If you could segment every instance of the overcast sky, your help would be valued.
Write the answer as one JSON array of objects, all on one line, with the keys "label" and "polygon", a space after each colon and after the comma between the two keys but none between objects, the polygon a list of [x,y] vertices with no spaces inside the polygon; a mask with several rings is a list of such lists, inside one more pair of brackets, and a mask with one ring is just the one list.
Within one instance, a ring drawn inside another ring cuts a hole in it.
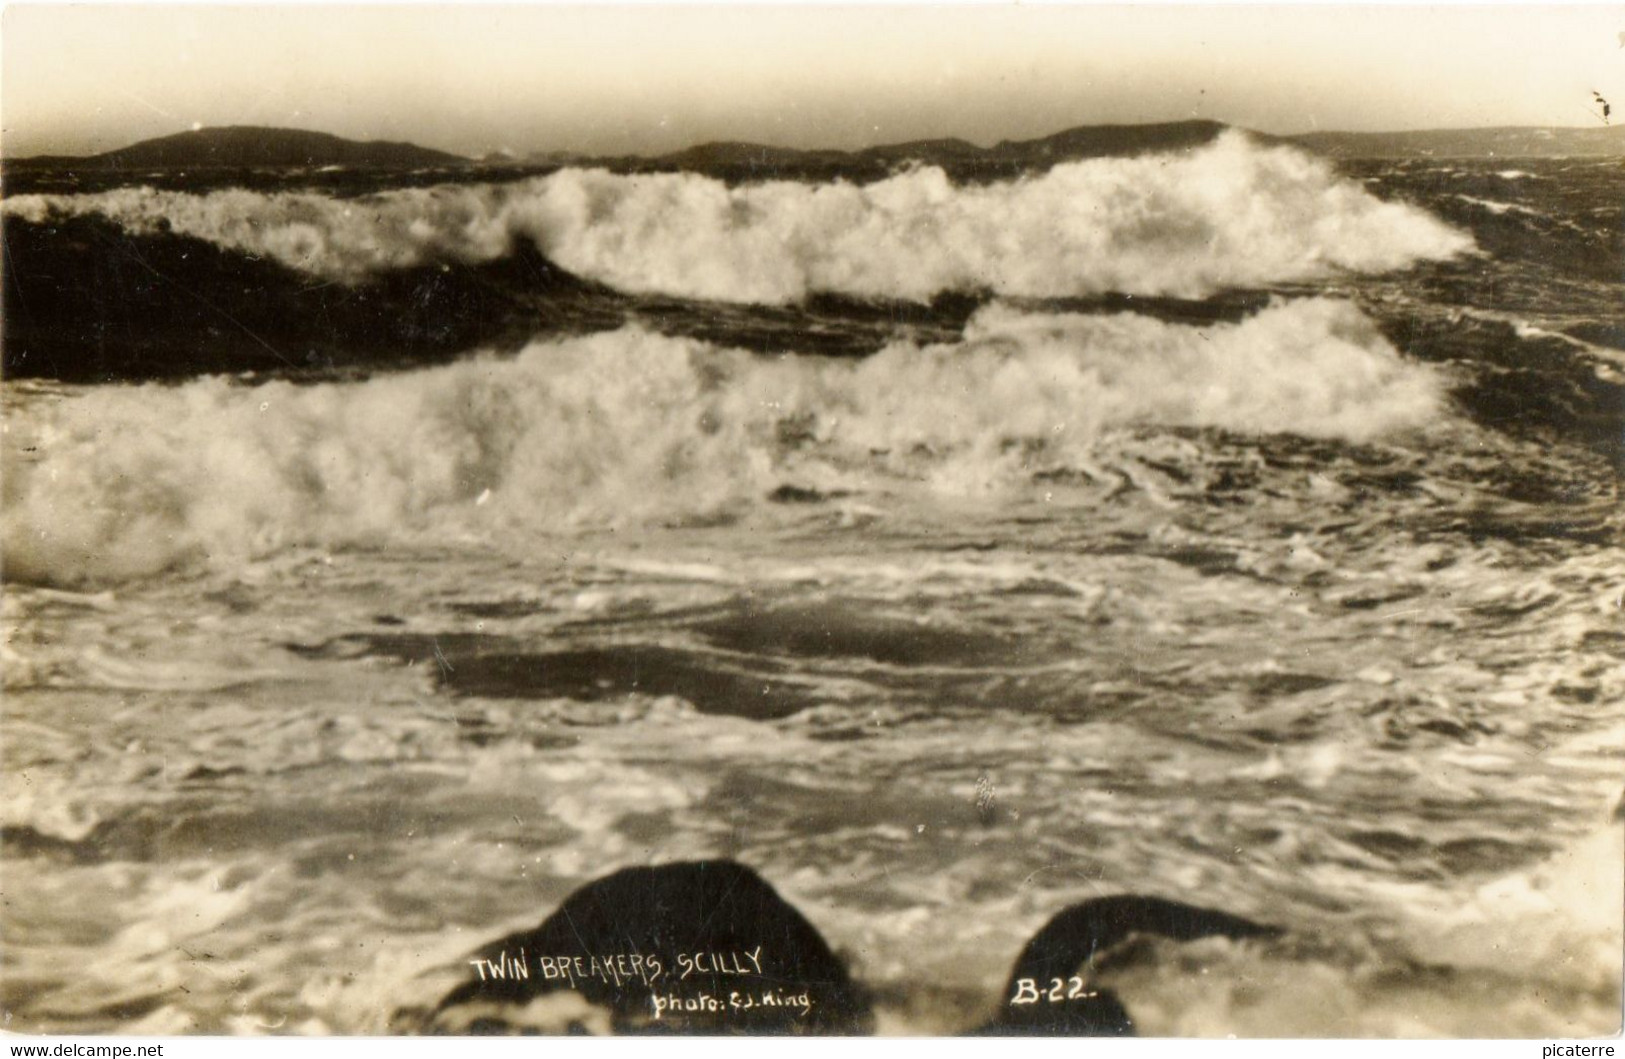
[{"label": "overcast sky", "polygon": [[955,135],[981,144],[1047,134],[1073,125],[1214,118],[1271,132],[1396,129],[1510,124],[1597,125],[1594,90],[1625,106],[1625,7],[1169,6],[1019,6],[766,7],[745,4],[721,8],[528,6],[6,7],[1,41],[0,110],[6,154],[90,153],[199,125],[258,124],[314,129],[362,139],[403,139],[462,153],[564,149],[598,153],[659,152],[717,138],[844,148]]}]

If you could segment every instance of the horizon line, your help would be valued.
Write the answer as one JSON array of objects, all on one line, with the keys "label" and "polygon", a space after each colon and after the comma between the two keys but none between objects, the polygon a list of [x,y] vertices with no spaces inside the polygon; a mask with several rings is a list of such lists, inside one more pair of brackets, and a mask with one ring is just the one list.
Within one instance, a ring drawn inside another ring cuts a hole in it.
[{"label": "horizon line", "polygon": [[517,159],[538,155],[565,155],[586,159],[663,158],[697,148],[723,144],[768,148],[803,153],[859,154],[871,150],[938,141],[961,141],[982,150],[992,150],[1002,145],[1030,143],[1082,129],[1137,128],[1199,124],[1220,126],[1274,139],[1293,140],[1314,136],[1347,136],[1370,137],[1508,131],[1586,132],[1625,129],[1604,121],[1594,125],[1495,124],[1364,130],[1318,128],[1286,133],[1269,132],[1217,118],[1190,118],[1159,121],[1091,123],[1067,126],[1046,134],[1023,139],[1005,138],[988,145],[957,135],[914,137],[904,140],[885,140],[850,148],[827,146],[791,146],[766,140],[742,139],[708,139],[657,153],[634,152],[619,154],[560,148],[532,148],[519,153],[505,150],[470,155],[413,139],[367,138],[342,135],[323,129],[288,125],[230,124],[195,125],[167,133],[145,137],[108,150],[83,155],[46,151],[13,157],[5,149],[5,138],[0,138],[0,160],[22,162],[43,159],[92,160],[148,143],[203,132],[233,129],[251,129],[275,132],[293,132],[327,136],[350,143],[398,145],[430,150],[467,161],[479,161],[498,153]]}]

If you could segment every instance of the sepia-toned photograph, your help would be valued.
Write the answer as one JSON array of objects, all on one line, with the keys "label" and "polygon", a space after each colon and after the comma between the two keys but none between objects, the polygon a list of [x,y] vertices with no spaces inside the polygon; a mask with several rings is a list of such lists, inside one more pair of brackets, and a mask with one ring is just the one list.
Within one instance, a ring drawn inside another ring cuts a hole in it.
[{"label": "sepia-toned photograph", "polygon": [[1621,1033],[1625,834],[1625,111],[1625,6],[83,6],[8,4],[0,28],[0,571],[0,1026],[11,1036],[805,1035],[1567,1039]]}]

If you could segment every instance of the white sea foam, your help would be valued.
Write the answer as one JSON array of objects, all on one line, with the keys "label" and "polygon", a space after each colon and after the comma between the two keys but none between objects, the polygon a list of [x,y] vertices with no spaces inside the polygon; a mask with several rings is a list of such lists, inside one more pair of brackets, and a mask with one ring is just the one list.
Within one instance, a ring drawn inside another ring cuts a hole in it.
[{"label": "white sea foam", "polygon": [[1414,206],[1382,201],[1320,160],[1288,147],[1264,147],[1235,131],[1192,153],[1075,161],[1027,178],[984,186],[955,186],[939,168],[918,168],[872,184],[771,182],[733,187],[696,174],[615,175],[602,170],[571,169],[513,184],[405,189],[349,200],[307,192],[267,194],[237,189],[198,194],[137,188],[74,196],[16,196],[5,201],[4,211],[32,221],[67,214],[101,214],[137,233],[178,232],[337,281],[357,282],[384,271],[439,262],[481,263],[508,255],[517,239],[528,239],[560,266],[625,291],[733,302],[786,304],[818,292],[924,301],[943,291],[990,291],[1009,296],[1058,297],[1106,292],[1199,297],[1227,288],[1309,280],[1341,272],[1384,272],[1469,251],[1473,240]]},{"label": "white sea foam", "polygon": [[1085,463],[1100,431],[1127,425],[1193,426],[1361,439],[1422,426],[1438,414],[1439,385],[1431,369],[1403,361],[1355,306],[1311,298],[1278,304],[1239,324],[1196,328],[1135,316],[1034,315],[994,304],[974,316],[961,342],[923,347],[901,341],[866,359],[771,358],[637,329],[532,344],[514,359],[482,359],[351,383],[244,386],[216,377],[174,386],[102,386],[65,399],[32,399],[12,415],[6,455],[4,544],[9,577],[60,582],[136,577],[180,563],[230,564],[291,545],[362,546],[418,537],[533,541],[535,534],[592,525],[665,522],[730,513],[755,503],[788,477],[822,487],[926,489],[957,496],[1026,486],[1035,470]]},{"label": "white sea foam", "polygon": [[1470,204],[1478,206],[1498,216],[1511,212],[1531,216],[1542,216],[1540,211],[1516,204],[1501,202],[1463,194],[1459,194],[1454,197]]}]

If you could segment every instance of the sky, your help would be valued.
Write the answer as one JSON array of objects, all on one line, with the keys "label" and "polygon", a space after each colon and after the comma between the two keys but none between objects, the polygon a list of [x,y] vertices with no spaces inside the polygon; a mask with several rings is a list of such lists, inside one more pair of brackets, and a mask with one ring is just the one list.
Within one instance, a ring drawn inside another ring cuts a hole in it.
[{"label": "sky", "polygon": [[1211,118],[1270,132],[1532,125],[1601,125],[1593,91],[1613,100],[1625,121],[1625,5],[1553,6],[1242,5],[912,4],[861,7],[740,3],[722,7],[475,5],[86,6],[7,4],[0,27],[0,144],[7,156],[92,153],[199,126],[245,124],[313,129],[359,139],[406,140],[463,154],[560,150],[597,154],[658,153],[712,140],[745,140],[790,146],[849,148],[950,135],[981,144],[1039,136],[1077,125]]}]

